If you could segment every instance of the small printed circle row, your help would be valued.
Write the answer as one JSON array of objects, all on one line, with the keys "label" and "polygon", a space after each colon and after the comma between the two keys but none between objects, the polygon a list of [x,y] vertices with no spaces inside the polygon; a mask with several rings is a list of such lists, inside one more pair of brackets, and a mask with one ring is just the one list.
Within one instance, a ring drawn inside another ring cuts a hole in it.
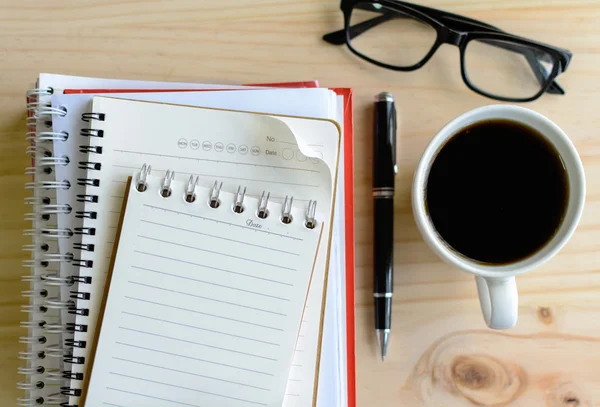
[{"label": "small printed circle row", "polygon": [[229,153],[235,153],[236,151],[244,155],[250,151],[251,154],[256,156],[260,154],[261,150],[258,146],[254,146],[250,148],[245,145],[236,146],[235,144],[231,143],[226,145],[221,142],[214,143],[214,145],[209,141],[201,142],[195,139],[188,142],[188,140],[182,138],[178,140],[178,147],[183,149],[189,146],[192,149],[196,150],[201,147],[204,151],[209,151],[214,148],[215,152],[221,152],[225,150]]}]

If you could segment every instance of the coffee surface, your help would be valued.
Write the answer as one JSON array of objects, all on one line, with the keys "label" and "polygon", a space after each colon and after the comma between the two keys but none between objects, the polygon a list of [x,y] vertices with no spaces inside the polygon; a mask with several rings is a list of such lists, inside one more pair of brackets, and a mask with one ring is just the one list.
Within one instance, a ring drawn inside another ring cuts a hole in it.
[{"label": "coffee surface", "polygon": [[435,228],[444,241],[456,251],[469,258],[479,262],[497,264],[508,264],[524,259],[535,253],[548,243],[561,225],[567,208],[569,191],[568,178],[562,159],[554,147],[537,131],[522,124],[506,120],[488,120],[471,125],[453,136],[441,149],[434,160],[428,177],[426,189],[426,204],[429,215]]}]

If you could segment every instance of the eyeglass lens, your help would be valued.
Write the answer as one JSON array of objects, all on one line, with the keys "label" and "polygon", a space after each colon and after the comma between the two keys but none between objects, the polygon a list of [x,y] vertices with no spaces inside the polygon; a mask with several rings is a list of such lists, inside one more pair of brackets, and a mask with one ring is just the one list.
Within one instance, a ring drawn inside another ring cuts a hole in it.
[{"label": "eyeglass lens", "polygon": [[532,97],[539,93],[553,71],[554,63],[552,56],[542,50],[521,44],[492,39],[471,40],[466,47],[464,57],[464,69],[470,83],[480,90],[495,96],[510,98],[520,98],[524,99]]},{"label": "eyeglass lens", "polygon": [[350,39],[350,46],[357,52],[380,63],[400,67],[410,67],[420,62],[428,53],[434,45],[437,35],[436,31],[432,26],[409,15],[388,8],[377,3],[365,3],[357,3],[350,15],[350,27],[357,27],[350,30],[351,37],[359,32],[361,27],[370,27],[369,29]]}]

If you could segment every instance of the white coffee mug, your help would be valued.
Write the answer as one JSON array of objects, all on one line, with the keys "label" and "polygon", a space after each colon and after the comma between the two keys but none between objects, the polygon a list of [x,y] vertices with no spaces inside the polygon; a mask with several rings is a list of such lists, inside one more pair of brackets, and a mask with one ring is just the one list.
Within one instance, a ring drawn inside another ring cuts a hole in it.
[{"label": "white coffee mug", "polygon": [[[415,172],[412,191],[413,213],[418,227],[425,241],[438,256],[449,264],[475,275],[481,307],[485,321],[491,329],[505,329],[513,327],[516,323],[518,314],[518,297],[515,276],[532,270],[552,258],[566,243],[574,232],[582,214],[585,198],[585,177],[582,163],[572,143],[564,132],[555,124],[543,115],[522,107],[507,105],[491,105],[472,110],[458,117],[443,127],[431,141],[423,154]],[[518,122],[537,130],[555,147],[564,162],[569,183],[569,196],[566,213],[559,229],[550,241],[540,250],[525,259],[506,265],[487,265],[473,261],[450,248],[437,233],[426,209],[426,185],[431,166],[437,154],[451,137],[472,124],[490,119],[505,119]]]}]

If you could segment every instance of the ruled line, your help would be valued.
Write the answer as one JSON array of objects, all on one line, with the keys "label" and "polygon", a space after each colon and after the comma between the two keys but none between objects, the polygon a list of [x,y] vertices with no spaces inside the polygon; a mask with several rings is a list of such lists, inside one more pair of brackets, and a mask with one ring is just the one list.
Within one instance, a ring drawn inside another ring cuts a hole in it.
[{"label": "ruled line", "polygon": [[143,204],[143,206],[153,209],[164,210],[162,211],[169,212],[189,216],[195,218],[201,219],[218,223],[225,224],[229,226],[233,226],[258,232],[263,233],[274,235],[281,237],[299,241],[303,241],[303,239],[296,237],[277,233],[237,224],[222,221],[205,217],[199,215],[195,215],[184,212],[177,211],[159,207],[147,204]]},{"label": "ruled line", "polygon": [[117,342],[114,343],[121,345],[135,348],[148,351],[153,352],[179,357],[187,359],[216,365],[244,371],[258,374],[270,376],[275,376],[271,373],[266,372],[245,368],[241,367],[207,360],[179,354],[163,351],[156,349],[148,348],[137,345],[121,342]]},{"label": "ruled line", "polygon": [[[204,407],[200,405],[191,404],[149,395],[147,394],[133,392],[126,390],[119,389],[110,387],[106,387],[107,390],[117,391],[129,394],[136,395],[153,399],[163,401],[170,402],[182,405],[193,407]],[[213,395],[217,396],[219,395],[188,388],[179,386],[171,385],[165,383],[143,379],[138,379],[141,380],[156,383],[178,388],[190,390],[194,391]],[[261,405],[265,406],[268,404],[250,401],[226,396],[221,396],[223,397],[239,401],[245,402],[256,405]]]},{"label": "ruled line", "polygon": [[[145,152],[134,151],[128,150],[114,149],[115,152],[128,153],[144,155],[153,156],[182,159],[186,160],[199,161],[211,162],[228,164],[249,166],[270,168],[290,170],[308,172],[319,173],[319,171],[315,170],[301,168],[281,166],[277,166],[262,164],[256,164],[240,162],[232,161],[218,160],[202,158],[187,157],[183,156],[161,154]],[[112,165],[115,167],[123,167],[118,165]]]},{"label": "ruled line", "polygon": [[[144,315],[132,313],[126,311],[122,311],[123,314],[156,321],[199,330],[231,337],[256,342],[262,343],[267,345],[276,346],[280,346],[279,344],[243,336],[231,334],[224,332],[206,328],[176,322]],[[237,322],[263,327],[267,326],[252,323],[234,320]],[[228,319],[227,317],[222,319]],[[273,328],[269,327],[271,329],[277,329]]]},{"label": "ruled line", "polygon": [[[168,275],[174,277],[206,284],[218,287],[229,289],[236,291],[243,292],[247,293],[280,300],[289,301],[289,300],[284,298],[261,293],[253,291],[224,285],[194,278],[181,276],[164,272],[162,272],[132,265],[131,267],[137,269],[151,272],[164,275]],[[294,286],[291,284],[284,284],[290,286]]]},{"label": "ruled line", "polygon": [[[290,283],[285,283],[285,282],[251,275],[247,274],[219,268],[192,262],[180,259],[172,258],[151,253],[134,250],[135,253],[144,254],[150,256],[181,263],[192,265],[213,270],[220,271],[225,273],[237,275],[259,280],[282,284],[291,285]],[[272,297],[275,298],[283,299],[279,297]],[[288,301],[290,300],[284,299]]]},{"label": "ruled line", "polygon": [[199,346],[210,348],[243,355],[271,361],[277,361],[277,359],[267,357],[259,355],[219,347],[198,342],[162,335],[130,328],[121,326],[118,327],[121,329],[134,332],[148,335],[181,342],[198,345]]},{"label": "ruled line", "polygon": [[230,254],[220,252],[202,248],[169,241],[142,235],[137,235],[139,238],[146,239],[162,243],[169,244],[177,246],[205,252],[226,257],[250,262],[264,265],[277,268],[293,271],[297,271],[296,269],[275,264],[247,258],[239,256],[235,256]]},{"label": "ruled line", "polygon": [[120,389],[109,387],[104,387],[108,390],[110,390],[138,396],[145,397],[157,400],[175,403],[176,404],[188,406],[193,407],[204,407],[199,405],[186,403],[168,399],[161,398],[141,393],[132,392],[127,390]]},{"label": "ruled line", "polygon": [[[215,377],[209,376],[181,370],[169,368],[157,365],[150,364],[126,359],[117,357],[113,357],[113,359],[119,360],[127,362],[160,369],[194,376],[203,378],[210,379],[221,382],[257,389],[261,390],[270,391],[270,389],[266,388],[228,380],[222,379]],[[119,373],[113,372],[108,373],[121,376],[130,377]]]},{"label": "ruled line", "polygon": [[[203,296],[184,292],[165,288],[143,283],[133,281],[129,280],[129,283],[159,290],[192,297],[229,305],[253,310],[272,314],[282,316],[287,316],[287,314],[282,313],[263,309],[226,301]],[[124,298],[132,298],[127,296]]]},{"label": "ruled line", "polygon": [[103,405],[111,406],[116,407],[123,407],[125,406],[120,405],[107,402],[103,402]]},{"label": "ruled line", "polygon": [[255,247],[287,254],[295,256],[299,256],[299,254],[292,252],[269,247],[263,245],[259,245],[237,240],[219,236],[188,229],[179,227],[141,219],[140,221],[146,223],[173,229],[181,231],[184,231],[213,238],[232,242],[242,244],[249,246]]},{"label": "ruled line", "polygon": [[279,331],[283,331],[283,329],[257,324],[252,323],[220,316],[204,312],[171,305],[148,300],[141,299],[127,296],[124,298],[126,298],[138,301],[143,302],[175,309],[182,310],[198,314],[227,320],[231,320],[233,322],[237,322],[244,323],[257,326],[259,327],[266,328]]}]

